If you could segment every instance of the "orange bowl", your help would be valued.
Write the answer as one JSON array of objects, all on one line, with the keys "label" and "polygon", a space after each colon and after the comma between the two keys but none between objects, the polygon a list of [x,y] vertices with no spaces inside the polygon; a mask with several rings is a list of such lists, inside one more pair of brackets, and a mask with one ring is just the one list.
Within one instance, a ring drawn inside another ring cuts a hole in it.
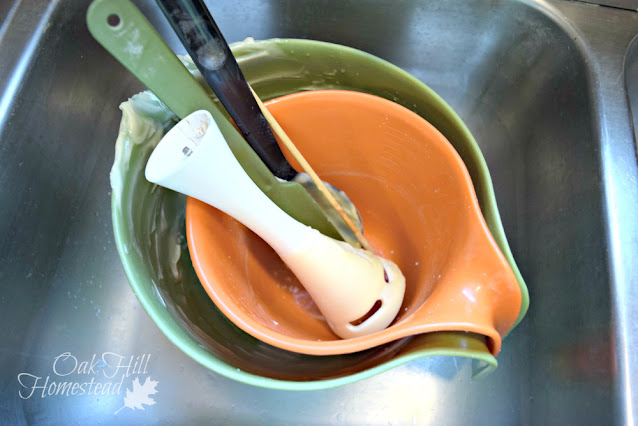
[{"label": "orange bowl", "polygon": [[[516,277],[490,234],[480,210],[469,175],[462,160],[443,135],[421,117],[401,106],[385,99],[356,92],[330,90],[302,92],[268,102],[269,109],[322,179],[345,191],[360,211],[367,237],[383,256],[397,263],[406,277],[406,294],[401,310],[391,327],[372,335],[342,340],[334,334],[306,291],[293,274],[266,243],[237,221],[212,207],[192,198],[188,199],[186,213],[187,240],[196,272],[207,293],[224,314],[246,332],[272,345],[297,352],[318,355],[342,354],[360,351],[415,334],[444,330],[467,331],[488,336],[490,351],[495,355],[499,352],[502,338],[514,324],[521,308],[521,292]],[[299,170],[299,166],[284,150],[291,164]]]}]

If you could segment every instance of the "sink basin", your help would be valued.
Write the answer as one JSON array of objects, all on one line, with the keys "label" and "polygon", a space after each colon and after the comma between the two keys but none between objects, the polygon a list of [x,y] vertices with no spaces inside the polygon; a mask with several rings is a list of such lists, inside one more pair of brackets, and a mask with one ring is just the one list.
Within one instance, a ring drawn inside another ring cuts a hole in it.
[{"label": "sink basin", "polygon": [[638,35],[630,45],[627,51],[625,62],[625,82],[627,89],[627,93],[630,104],[631,116],[633,120],[633,127],[636,140],[638,141]]},{"label": "sink basin", "polygon": [[[114,244],[110,210],[109,172],[121,114],[117,105],[144,88],[90,37],[84,23],[87,2],[24,0],[0,7],[0,318],[3,322],[1,351],[3,412],[14,424],[83,423],[126,424],[180,423],[369,424],[633,424],[638,417],[638,329],[638,273],[635,260],[638,256],[638,175],[633,122],[638,124],[638,46],[630,43],[638,32],[638,13],[572,1],[483,1],[409,2],[316,0],[303,2],[253,0],[209,2],[209,7],[229,42],[277,37],[318,39],[358,48],[398,65],[431,87],[460,115],[480,145],[490,170],[504,228],[518,266],[528,285],[531,303],[525,320],[504,340],[497,371],[481,380],[471,380],[471,360],[437,357],[410,362],[374,377],[335,389],[307,392],[272,391],[231,381],[202,367],[172,345],[151,321],[131,291]],[[62,362],[89,361],[106,353],[146,360],[144,375],[158,382],[152,405],[123,409],[125,388],[133,389],[133,376],[127,376],[120,394],[29,396],[31,375],[56,381],[89,382],[93,376],[105,382],[108,362],[60,376]],[[134,1],[178,53],[185,53],[152,0]]]}]

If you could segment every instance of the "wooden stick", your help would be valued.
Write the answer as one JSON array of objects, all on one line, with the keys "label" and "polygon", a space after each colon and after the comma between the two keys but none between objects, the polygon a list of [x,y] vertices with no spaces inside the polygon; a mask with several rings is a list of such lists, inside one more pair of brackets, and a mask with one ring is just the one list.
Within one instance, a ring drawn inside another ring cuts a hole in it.
[{"label": "wooden stick", "polygon": [[341,218],[354,234],[357,239],[363,248],[373,253],[377,254],[373,247],[372,247],[363,234],[339,204],[338,202],[309,164],[270,112],[265,106],[251,86],[251,90],[262,112],[275,133],[308,175],[319,190],[337,212]]}]

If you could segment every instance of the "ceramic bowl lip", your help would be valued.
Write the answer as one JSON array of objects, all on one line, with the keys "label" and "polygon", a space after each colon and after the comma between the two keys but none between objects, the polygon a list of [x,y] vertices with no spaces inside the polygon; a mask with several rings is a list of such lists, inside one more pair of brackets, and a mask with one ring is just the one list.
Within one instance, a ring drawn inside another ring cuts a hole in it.
[{"label": "ceramic bowl lip", "polygon": [[[198,363],[221,375],[238,382],[271,389],[300,391],[327,389],[362,380],[424,356],[450,355],[454,350],[446,349],[426,349],[400,353],[397,357],[386,361],[362,371],[335,378],[305,381],[283,380],[266,377],[243,371],[224,361],[207,351],[191,336],[182,327],[160,302],[144,294],[145,287],[150,288],[154,286],[151,279],[142,272],[139,273],[141,260],[134,252],[127,253],[126,241],[132,239],[119,205],[117,194],[113,192],[111,198],[112,217],[116,246],[131,287],[140,303],[151,318],[169,340]],[[294,39],[267,39],[255,42],[270,42],[284,40],[291,46],[308,47],[314,46],[341,51],[352,56],[365,59],[369,63],[390,69],[398,76],[411,82],[430,97],[430,103],[435,105],[447,115],[464,134],[472,148],[478,151],[477,160],[479,167],[489,176],[485,162],[476,142],[464,123],[442,98],[425,84],[397,66],[364,51],[333,43],[312,40]],[[478,370],[480,375],[487,375],[497,367],[497,361],[493,356],[486,354],[468,353],[458,350],[458,356],[468,357],[485,365]],[[527,288],[522,284],[523,302],[519,316],[512,329],[517,325],[525,314],[528,301]],[[494,201],[489,204],[497,221],[496,225],[504,235]],[[494,200],[492,187],[488,185],[484,190],[488,199]],[[511,253],[506,243],[504,253],[509,260]],[[516,274],[521,276],[513,263]]]}]

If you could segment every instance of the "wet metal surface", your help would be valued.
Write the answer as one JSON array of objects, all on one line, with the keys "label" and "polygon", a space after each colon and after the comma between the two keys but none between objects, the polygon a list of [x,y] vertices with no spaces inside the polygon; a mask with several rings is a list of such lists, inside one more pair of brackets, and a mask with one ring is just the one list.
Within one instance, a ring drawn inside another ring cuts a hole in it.
[{"label": "wet metal surface", "polygon": [[[358,383],[331,390],[295,393],[262,389],[239,384],[206,370],[173,346],[148,317],[130,289],[114,245],[110,213],[109,173],[120,118],[119,103],[144,88],[91,38],[83,20],[89,1],[24,0],[0,4],[0,324],[0,417],[9,424],[325,424],[635,424],[638,413],[638,273],[635,260],[638,256],[638,177],[634,123],[638,123],[638,47],[629,45],[638,32],[638,12],[568,1],[311,1],[246,0],[208,2],[212,12],[229,42],[252,38],[295,37],[330,41],[362,49],[404,68],[438,92],[463,118],[481,146],[489,166],[508,239],[530,291],[531,306],[525,321],[505,340],[498,370],[483,381],[471,382],[469,361],[441,358],[419,360]],[[154,405],[125,406],[126,391],[137,377],[157,381]],[[178,41],[152,0],[136,2],[179,54]],[[52,382],[77,383],[76,394],[48,395]],[[102,356],[119,361],[120,369],[98,362]]]},{"label": "wet metal surface", "polygon": [[630,10],[638,10],[638,1],[634,0],[577,0],[582,1],[588,3],[596,4],[604,6],[622,8]]}]

